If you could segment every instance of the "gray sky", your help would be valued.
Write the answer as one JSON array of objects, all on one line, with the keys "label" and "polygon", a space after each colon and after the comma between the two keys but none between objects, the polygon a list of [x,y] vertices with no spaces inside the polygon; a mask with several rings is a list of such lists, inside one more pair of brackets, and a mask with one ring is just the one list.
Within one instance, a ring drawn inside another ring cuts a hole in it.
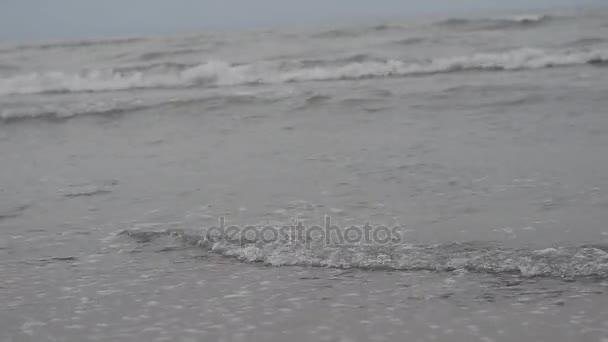
[{"label": "gray sky", "polygon": [[536,8],[606,3],[606,0],[0,0],[0,40],[15,41],[33,39],[66,38],[121,35],[133,35],[181,31],[189,31],[213,27],[245,27],[283,25],[291,23],[303,24],[336,20],[343,21],[368,17],[430,15],[461,15],[469,11]]}]

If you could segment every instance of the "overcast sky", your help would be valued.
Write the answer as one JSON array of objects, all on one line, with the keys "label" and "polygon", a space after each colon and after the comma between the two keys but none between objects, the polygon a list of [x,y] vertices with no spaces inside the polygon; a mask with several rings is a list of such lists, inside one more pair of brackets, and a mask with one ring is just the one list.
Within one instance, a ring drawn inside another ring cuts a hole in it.
[{"label": "overcast sky", "polygon": [[98,36],[129,35],[198,30],[206,28],[243,27],[265,26],[349,20],[369,17],[431,15],[461,15],[469,11],[487,11],[507,9],[525,10],[532,8],[571,6],[606,3],[608,0],[0,0],[0,40],[14,41],[32,39],[67,38]]}]

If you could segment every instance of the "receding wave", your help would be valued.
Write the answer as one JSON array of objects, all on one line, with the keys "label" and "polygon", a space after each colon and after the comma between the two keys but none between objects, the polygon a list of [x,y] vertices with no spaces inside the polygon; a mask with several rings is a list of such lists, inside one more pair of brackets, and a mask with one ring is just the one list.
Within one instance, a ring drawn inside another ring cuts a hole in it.
[{"label": "receding wave", "polygon": [[138,99],[132,100],[111,100],[90,102],[84,101],[73,102],[56,106],[28,104],[0,108],[0,123],[12,123],[34,119],[42,119],[54,122],[61,122],[77,116],[93,116],[116,117],[129,113],[167,106],[171,107],[197,104],[206,110],[225,107],[227,105],[246,105],[254,102],[273,103],[283,98],[284,94],[274,92],[270,94],[244,92],[246,93],[220,94],[213,94],[205,96],[198,94],[192,94],[180,97],[156,97],[143,100]]},{"label": "receding wave", "polygon": [[79,106],[72,108],[45,110],[46,109],[28,108],[21,110],[4,110],[0,111],[0,122],[9,123],[25,120],[42,118],[51,121],[62,121],[78,115],[91,115],[114,116],[121,115],[130,112],[152,108],[158,106],[157,104],[145,106],[141,105],[124,106],[122,107],[118,106],[99,109],[91,108],[83,108]]},{"label": "receding wave", "polygon": [[297,63],[290,68],[286,68],[283,63],[269,62],[236,65],[221,61],[211,61],[190,67],[184,68],[126,72],[113,69],[97,70],[88,70],[76,73],[70,73],[58,71],[24,74],[0,79],[0,95],[69,92],[91,92],[154,88],[182,88],[198,86],[216,87],[221,86],[316,81],[347,80],[370,78],[420,76],[433,74],[469,71],[509,71],[594,64],[605,64],[608,60],[608,49],[547,51],[539,49],[524,48],[498,53],[482,53],[466,56],[440,58],[416,62],[406,62],[398,60],[345,61],[343,65],[313,66],[302,66]]},{"label": "receding wave", "polygon": [[521,28],[540,25],[548,22],[554,19],[554,17],[547,15],[528,14],[530,15],[522,15],[505,18],[488,18],[474,19],[452,18],[436,23],[440,26],[446,26],[452,28],[475,29],[496,29]]},{"label": "receding wave", "polygon": [[274,266],[310,266],[340,268],[350,268],[445,272],[462,270],[472,272],[496,274],[507,273],[531,277],[579,278],[588,277],[603,279],[608,278],[608,245],[589,245],[540,249],[511,248],[494,243],[477,242],[417,245],[403,244],[371,245],[329,245],[313,242],[309,244],[297,243],[288,239],[272,242],[250,241],[244,244],[240,241],[206,237],[204,233],[188,232],[179,230],[146,231],[138,230],[125,230],[117,236],[129,236],[137,242],[146,244],[156,242],[175,246],[204,248],[208,252],[248,262],[258,262]]}]

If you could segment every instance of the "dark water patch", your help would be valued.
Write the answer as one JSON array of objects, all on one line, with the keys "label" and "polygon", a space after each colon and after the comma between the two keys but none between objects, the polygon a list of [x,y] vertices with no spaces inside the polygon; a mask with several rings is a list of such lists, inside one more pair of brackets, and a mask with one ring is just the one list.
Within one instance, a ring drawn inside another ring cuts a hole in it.
[{"label": "dark water patch", "polygon": [[598,66],[603,67],[608,66],[608,58],[603,58],[600,57],[592,59],[587,63],[594,66]]},{"label": "dark water patch", "polygon": [[546,97],[539,95],[530,94],[532,95],[526,95],[518,97],[514,99],[503,100],[495,101],[491,101],[482,105],[479,107],[507,108],[515,107],[533,104],[541,103],[546,101]]},{"label": "dark water patch", "polygon": [[465,84],[447,88],[442,91],[444,93],[482,93],[480,94],[497,93],[519,91],[530,92],[537,91],[540,89],[538,87],[515,85],[517,86],[505,85],[478,85]]},{"label": "dark water patch", "polygon": [[7,124],[11,124],[21,122],[25,122],[35,120],[44,120],[50,122],[63,122],[68,118],[62,118],[60,114],[56,112],[50,111],[43,111],[36,113],[30,113],[22,115],[16,115],[4,117],[0,117],[0,123]]},{"label": "dark water patch", "polygon": [[69,197],[67,198],[76,197],[89,197],[111,193],[111,190],[98,189],[94,190],[86,191],[69,193],[64,195],[64,197]]},{"label": "dark water patch", "polygon": [[421,44],[427,42],[427,38],[419,37],[409,37],[411,38],[407,38],[399,40],[393,42],[393,44],[407,46]]},{"label": "dark water patch", "polygon": [[471,23],[472,21],[467,19],[457,18],[449,18],[447,19],[439,22],[435,25],[452,27],[464,26]]},{"label": "dark water patch", "polygon": [[[219,98],[221,101],[228,105],[236,105],[249,104],[263,100],[263,99],[260,98],[254,95],[227,95]],[[268,102],[270,103],[275,102],[273,99],[266,99],[268,100],[263,102]]]},{"label": "dark water patch", "polygon": [[564,44],[563,47],[568,48],[579,47],[577,48],[583,47],[587,47],[602,44],[607,42],[608,41],[604,38],[594,37],[590,37],[586,38],[581,38]]},{"label": "dark water patch", "polygon": [[391,110],[393,108],[389,107],[365,107],[367,108],[363,108],[363,110],[371,114],[376,113],[387,111]]},{"label": "dark water patch", "polygon": [[[297,62],[299,67],[307,68],[324,67],[337,66],[346,65],[352,63],[361,63],[371,61],[381,61],[367,54],[355,54],[348,56],[331,59],[311,59],[301,60]],[[284,64],[287,67],[294,63],[288,62]]]},{"label": "dark water patch", "polygon": [[125,230],[117,234],[120,236],[128,236],[134,240],[139,243],[148,243],[162,237],[174,235],[181,233],[179,230],[174,232],[169,230],[165,231],[133,231]]},{"label": "dark water patch", "polygon": [[327,95],[316,94],[306,98],[303,104],[295,108],[297,110],[305,110],[310,108],[314,108],[325,105],[330,101],[332,100],[332,97]]},{"label": "dark water patch", "polygon": [[85,235],[87,236],[93,234],[89,231],[77,231],[70,234],[79,235]]},{"label": "dark water patch", "polygon": [[371,91],[370,92],[371,95],[380,97],[385,98],[390,98],[394,96],[394,93],[391,91],[387,89],[375,89]]},{"label": "dark water patch", "polygon": [[311,35],[312,38],[335,39],[338,38],[351,38],[359,36],[361,34],[360,30],[352,29],[332,29],[325,31],[321,32]]},{"label": "dark water patch", "polygon": [[223,109],[230,105],[247,105],[255,103],[259,103],[270,104],[278,102],[284,99],[277,97],[266,97],[253,94],[239,94],[227,95],[221,94],[210,97],[176,100],[166,102],[158,105],[157,107],[165,106],[169,106],[173,109],[184,106],[200,105],[204,105],[205,111]]},{"label": "dark water patch", "polygon": [[376,60],[378,60],[374,58],[367,54],[354,54],[356,55],[349,56],[335,60],[334,63],[342,64],[342,63],[346,64],[347,63],[360,63],[368,61]]},{"label": "dark water patch", "polygon": [[169,57],[173,57],[183,55],[196,54],[208,51],[207,50],[201,49],[193,49],[181,49],[169,51],[160,51],[148,52],[141,55],[139,59],[143,61],[147,61],[164,58]]},{"label": "dark water patch", "polygon": [[382,23],[380,24],[364,27],[343,28],[337,29],[332,29],[316,33],[310,36],[313,38],[334,39],[343,38],[355,38],[364,35],[368,34],[381,33],[389,31],[393,31],[404,30],[406,27],[396,24]]},{"label": "dark water patch", "polygon": [[405,28],[404,27],[399,25],[393,24],[379,24],[377,25],[372,26],[369,28],[373,31],[378,31],[382,32],[383,31],[398,30],[402,30]]},{"label": "dark water patch", "polygon": [[22,215],[24,211],[25,211],[31,206],[27,205],[23,205],[16,207],[5,210],[0,210],[0,221],[8,219],[16,218]]},{"label": "dark water patch", "polygon": [[29,50],[44,50],[66,48],[77,48],[99,46],[124,45],[137,43],[146,41],[146,38],[137,38],[133,37],[131,38],[105,39],[93,40],[84,40],[70,41],[58,42],[35,44],[20,45],[15,47],[14,50],[20,51]]},{"label": "dark water patch", "polygon": [[47,260],[54,261],[65,261],[67,262],[79,260],[77,259],[79,258],[70,256],[68,257],[53,257]]},{"label": "dark water patch", "polygon": [[30,113],[6,117],[0,117],[0,123],[7,124],[15,124],[34,120],[38,121],[42,120],[49,123],[57,124],[61,124],[76,117],[87,116],[102,116],[106,118],[119,118],[128,113],[151,108],[156,106],[134,106],[132,107],[116,108],[99,111],[83,111],[64,113],[66,112],[52,111],[43,111],[35,113]]},{"label": "dark water patch", "polygon": [[163,247],[157,250],[157,252],[161,253],[166,252],[170,252],[181,251],[188,248],[189,247],[179,246],[166,246],[168,247]]},{"label": "dark water patch", "polygon": [[381,102],[384,101],[376,98],[366,98],[360,97],[358,98],[350,98],[344,99],[340,101],[340,104],[347,106],[359,107],[375,103]]},{"label": "dark water patch", "polygon": [[19,262],[19,263],[28,265],[37,266],[45,266],[57,263],[71,263],[75,262],[79,259],[78,258],[73,256],[69,256],[65,257],[52,257],[40,259],[32,260],[28,260]]},{"label": "dark water patch", "polygon": [[144,142],[145,145],[152,146],[160,145],[165,143],[167,141],[164,139],[157,139],[153,140]]},{"label": "dark water patch", "polygon": [[44,229],[29,229],[27,230],[26,231],[26,232],[31,233],[41,233],[48,232]]},{"label": "dark water patch", "polygon": [[306,99],[306,103],[309,104],[316,104],[326,102],[332,99],[330,98],[332,97],[325,95],[315,95]]},{"label": "dark water patch", "polygon": [[19,70],[20,69],[18,66],[7,64],[1,64],[0,62],[0,72],[14,72]]},{"label": "dark water patch", "polygon": [[131,74],[137,72],[155,71],[158,72],[169,72],[173,71],[177,72],[185,70],[190,68],[195,67],[200,64],[195,63],[191,63],[163,62],[155,63],[149,64],[120,67],[114,68],[113,71],[117,74]]}]

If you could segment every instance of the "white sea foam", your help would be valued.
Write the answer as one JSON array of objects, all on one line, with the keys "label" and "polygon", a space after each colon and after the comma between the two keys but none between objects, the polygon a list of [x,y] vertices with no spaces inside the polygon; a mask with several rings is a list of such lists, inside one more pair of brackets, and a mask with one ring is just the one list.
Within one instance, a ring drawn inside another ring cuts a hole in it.
[{"label": "white sea foam", "polygon": [[552,18],[550,16],[541,14],[522,14],[524,15],[520,15],[512,17],[507,19],[515,22],[524,23],[534,23],[541,22],[550,18]]},{"label": "white sea foam", "polygon": [[523,48],[500,53],[481,53],[465,56],[438,58],[413,63],[396,60],[349,62],[342,65],[293,67],[287,70],[279,64],[267,62],[253,64],[233,65],[224,61],[210,61],[182,70],[121,72],[110,69],[102,70],[90,70],[74,73],[57,71],[25,74],[0,79],[0,95],[45,93],[50,92],[93,92],[151,88],[174,88],[200,86],[221,86],[240,85],[252,83],[276,83],[356,79],[367,78],[396,77],[474,70],[519,70],[569,66],[608,61],[608,50],[573,51],[569,50],[551,52],[539,49]]},{"label": "white sea foam", "polygon": [[322,243],[303,244],[288,240],[282,240],[271,242],[253,241],[243,244],[237,240],[211,239],[200,233],[177,230],[163,230],[157,231],[127,230],[120,233],[117,237],[128,236],[139,242],[148,243],[155,240],[163,242],[158,246],[158,251],[164,251],[164,243],[173,245],[177,243],[185,247],[197,247],[222,256],[235,258],[247,262],[259,262],[274,266],[310,266],[340,268],[386,269],[392,270],[457,271],[467,271],[498,274],[503,273],[513,273],[525,276],[536,276],[572,278],[583,277],[608,278],[608,246],[577,246],[540,250],[511,248],[491,243],[476,242],[424,245],[401,244],[369,245],[329,245]]}]

